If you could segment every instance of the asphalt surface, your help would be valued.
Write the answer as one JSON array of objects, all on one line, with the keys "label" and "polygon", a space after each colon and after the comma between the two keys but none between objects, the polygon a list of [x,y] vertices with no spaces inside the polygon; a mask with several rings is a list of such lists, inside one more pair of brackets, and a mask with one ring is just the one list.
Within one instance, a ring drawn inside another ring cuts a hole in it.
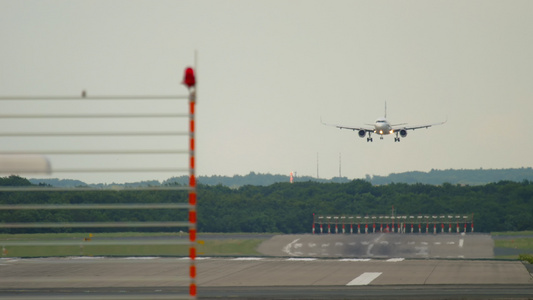
[{"label": "asphalt surface", "polygon": [[421,234],[417,233],[411,234],[391,234],[379,233],[377,234],[361,234],[281,235],[275,236],[261,244],[258,251],[266,255],[273,256],[316,257],[348,257],[371,258],[389,258],[393,257],[416,258],[494,258],[493,249],[494,243],[490,236],[486,234]]},{"label": "asphalt surface", "polygon": [[[533,299],[533,281],[530,273],[521,262],[492,260],[493,241],[488,235],[369,234],[365,235],[288,235],[274,236],[263,243],[258,250],[266,255],[262,257],[201,257],[196,260],[198,293],[200,299],[459,299]],[[190,262],[188,258],[149,257],[139,258],[72,257],[68,258],[0,259],[0,299],[171,299],[188,298]]]}]

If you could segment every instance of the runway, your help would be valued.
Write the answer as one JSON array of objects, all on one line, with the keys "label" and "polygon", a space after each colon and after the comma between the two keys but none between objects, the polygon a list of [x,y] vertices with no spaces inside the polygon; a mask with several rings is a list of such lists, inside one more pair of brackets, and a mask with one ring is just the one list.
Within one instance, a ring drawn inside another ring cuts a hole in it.
[{"label": "runway", "polygon": [[[487,288],[498,288],[500,294],[505,293],[517,296],[517,290],[533,298],[533,287],[531,277],[522,263],[509,261],[453,260],[353,259],[283,258],[202,258],[197,261],[199,294],[203,298],[231,297],[258,298],[275,298],[290,295],[290,298],[305,299],[322,295],[331,298],[336,294],[341,298],[348,294],[352,297],[368,297],[369,293],[379,296],[411,297],[416,293],[440,295],[475,293],[487,295]],[[177,292],[186,293],[189,282],[188,271],[189,259],[169,258],[130,259],[126,258],[76,258],[56,258],[12,260],[0,260],[0,296],[5,298],[49,296],[67,292],[68,298],[77,295],[86,297],[93,294],[101,298],[104,292],[121,295],[138,295],[140,291],[149,298]]]},{"label": "runway", "polygon": [[321,257],[347,257],[370,258],[389,258],[393,257],[412,258],[457,258],[461,259],[468,258],[492,258],[494,243],[490,236],[486,234],[395,234],[376,233],[378,234],[351,234],[291,235],[278,235],[261,244],[258,251],[268,256]]},{"label": "runway", "polygon": [[[533,298],[533,282],[530,274],[521,262],[471,258],[474,252],[479,252],[481,256],[488,256],[493,249],[480,251],[492,243],[486,235],[472,238],[463,236],[462,248],[458,244],[462,236],[449,237],[428,235],[424,240],[413,240],[413,236],[401,237],[389,235],[381,236],[377,234],[359,237],[338,235],[325,236],[301,235],[274,236],[259,247],[261,251],[272,251],[283,255],[255,257],[199,257],[196,262],[198,270],[197,282],[199,298],[204,299],[383,299],[488,299]],[[153,257],[135,258],[72,257],[68,258],[0,259],[0,299],[126,299],[176,299],[175,294],[188,294],[190,262],[188,258],[171,258]],[[424,252],[414,250],[427,246]],[[320,245],[321,253],[316,249]],[[456,256],[466,256],[460,259]]]}]

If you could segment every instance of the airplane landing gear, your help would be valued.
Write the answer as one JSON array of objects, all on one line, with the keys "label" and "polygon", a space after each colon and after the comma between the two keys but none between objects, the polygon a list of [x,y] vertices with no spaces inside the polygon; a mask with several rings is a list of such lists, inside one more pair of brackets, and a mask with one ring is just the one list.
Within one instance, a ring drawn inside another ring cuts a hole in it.
[{"label": "airplane landing gear", "polygon": [[396,132],[395,142],[400,142],[400,137],[398,136],[398,132]]},{"label": "airplane landing gear", "polygon": [[368,135],[367,142],[373,142],[373,140],[371,136],[371,134],[369,131]]}]

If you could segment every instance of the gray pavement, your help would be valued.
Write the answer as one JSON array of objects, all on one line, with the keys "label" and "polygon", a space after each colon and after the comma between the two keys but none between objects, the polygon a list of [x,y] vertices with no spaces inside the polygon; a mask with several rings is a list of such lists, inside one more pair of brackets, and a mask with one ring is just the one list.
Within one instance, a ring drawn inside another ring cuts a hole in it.
[{"label": "gray pavement", "polygon": [[377,233],[375,234],[327,234],[281,235],[275,236],[261,244],[258,251],[266,255],[273,256],[314,257],[347,257],[370,258],[390,258],[394,257],[413,258],[494,258],[493,248],[494,243],[490,236],[486,234],[403,234]]},{"label": "gray pavement", "polygon": [[[348,259],[283,258],[206,258],[197,260],[199,286],[207,287],[238,286],[346,286],[353,280],[367,273],[379,273],[379,275],[363,285],[389,285],[464,284],[532,284],[531,276],[522,263],[515,261],[458,260]],[[190,263],[188,259],[164,258],[140,259],[98,258],[86,259],[47,258],[43,259],[6,260],[0,261],[0,288],[24,288],[29,286],[33,288],[68,287],[149,287],[187,286],[190,282],[188,272]]]},{"label": "gray pavement", "polygon": [[[384,299],[501,299],[533,299],[533,281],[530,273],[521,262],[491,260],[493,243],[489,235],[414,234],[333,235],[287,235],[275,236],[262,243],[258,250],[266,256],[260,257],[237,257],[233,258],[203,257],[197,259],[199,297],[207,299],[235,298],[248,299]],[[133,258],[72,257],[64,258],[0,259],[0,298],[5,299],[144,299],[166,299],[177,298],[176,293],[186,296],[190,282],[189,273],[190,262],[188,258],[169,258],[155,257]]]}]

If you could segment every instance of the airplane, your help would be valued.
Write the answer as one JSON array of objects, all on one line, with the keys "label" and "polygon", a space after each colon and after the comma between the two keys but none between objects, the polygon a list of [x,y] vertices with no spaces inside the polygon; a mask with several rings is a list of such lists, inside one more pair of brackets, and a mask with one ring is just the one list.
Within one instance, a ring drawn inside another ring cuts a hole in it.
[{"label": "airplane", "polygon": [[407,123],[395,124],[390,124],[387,119],[387,107],[385,101],[385,113],[383,118],[378,118],[374,124],[364,124],[369,126],[373,126],[373,128],[363,127],[352,127],[332,124],[322,123],[324,125],[336,127],[340,129],[347,129],[355,131],[359,131],[358,132],[359,137],[364,138],[368,132],[367,142],[373,142],[372,133],[379,134],[382,141],[384,135],[392,134],[396,134],[395,142],[400,142],[400,137],[405,138],[408,130],[414,130],[422,128],[428,128],[434,126],[445,124],[447,120],[443,122],[428,124],[413,126],[407,126],[406,127]]}]

